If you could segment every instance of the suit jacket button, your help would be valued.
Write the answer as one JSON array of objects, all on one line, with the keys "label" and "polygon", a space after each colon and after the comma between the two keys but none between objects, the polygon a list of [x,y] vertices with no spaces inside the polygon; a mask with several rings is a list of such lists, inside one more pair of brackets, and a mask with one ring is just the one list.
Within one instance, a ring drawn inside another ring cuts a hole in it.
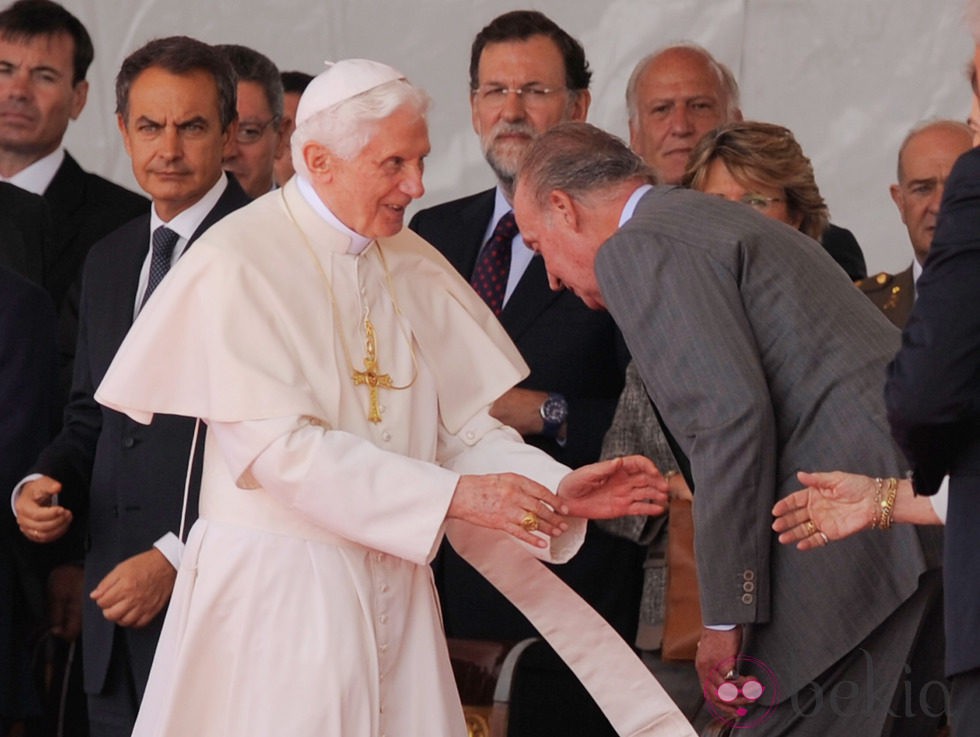
[{"label": "suit jacket button", "polygon": [[753,603],[754,598],[751,593],[744,593],[741,598],[742,603],[747,605]]},{"label": "suit jacket button", "polygon": [[750,569],[746,569],[743,573],[743,580],[748,581],[753,581],[755,576],[754,571]]},{"label": "suit jacket button", "polygon": [[128,436],[123,439],[123,447],[127,449],[131,449],[135,444],[135,440],[132,436]]},{"label": "suit jacket button", "polygon": [[747,593],[752,593],[754,590],[754,581],[745,581],[743,584],[743,591]]}]

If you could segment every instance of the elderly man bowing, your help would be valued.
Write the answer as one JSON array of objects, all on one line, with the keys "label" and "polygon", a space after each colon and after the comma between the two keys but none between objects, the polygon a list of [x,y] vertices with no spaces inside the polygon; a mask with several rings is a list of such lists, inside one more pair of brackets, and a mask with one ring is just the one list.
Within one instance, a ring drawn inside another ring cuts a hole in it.
[{"label": "elderly man bowing", "polygon": [[[815,241],[746,207],[687,190],[652,186],[649,168],[619,140],[587,124],[566,123],[549,130],[531,146],[519,171],[514,204],[525,242],[543,255],[553,288],[570,287],[588,306],[607,309],[621,328],[646,389],[662,418],[676,457],[689,460],[688,482],[694,493],[695,548],[704,624],[696,663],[709,706],[719,717],[735,719],[753,735],[929,735],[918,724],[922,692],[906,700],[902,678],[933,645],[920,625],[939,592],[939,538],[931,531],[907,528],[879,537],[863,536],[807,556],[774,546],[767,513],[776,500],[797,488],[797,468],[871,469],[878,476],[898,475],[905,463],[889,435],[882,394],[885,367],[898,346],[898,335]],[[925,674],[924,684],[942,673]]]},{"label": "elderly man bowing", "polygon": [[[466,734],[439,620],[428,562],[446,529],[466,525],[460,550],[557,639],[623,735],[690,734],[682,717],[620,639],[573,596],[552,589],[553,579],[529,554],[564,561],[577,549],[585,524],[578,518],[658,511],[665,483],[643,459],[626,458],[569,472],[489,416],[488,407],[527,370],[486,306],[427,243],[402,228],[405,207],[422,193],[422,166],[429,149],[425,112],[428,98],[391,67],[360,59],[332,65],[310,84],[299,104],[293,150],[298,176],[207,234],[179,265],[134,327],[99,389],[99,400],[146,422],[158,411],[200,417],[208,424],[199,518],[190,537],[135,735],[236,735],[461,737]],[[583,662],[592,648],[617,661],[614,678]],[[583,647],[582,627],[594,628]]]}]

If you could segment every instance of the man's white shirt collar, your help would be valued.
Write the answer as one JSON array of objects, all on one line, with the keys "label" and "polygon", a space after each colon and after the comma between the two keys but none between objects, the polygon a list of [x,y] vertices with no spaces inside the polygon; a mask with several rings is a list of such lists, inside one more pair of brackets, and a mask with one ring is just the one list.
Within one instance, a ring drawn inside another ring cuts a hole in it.
[{"label": "man's white shirt collar", "polygon": [[169,222],[164,222],[157,212],[155,202],[151,210],[151,234],[160,226],[165,225],[171,230],[177,233],[180,239],[175,250],[175,256],[179,255],[177,251],[181,251],[208,214],[214,207],[228,186],[227,176],[223,171],[218,180],[207,193],[195,203],[177,215]]},{"label": "man's white shirt collar", "polygon": [[65,159],[65,147],[59,146],[56,150],[31,164],[8,179],[4,180],[0,176],[0,180],[5,181],[34,194],[43,195]]},{"label": "man's white shirt collar", "polygon": [[621,227],[632,218],[639,201],[653,186],[649,184],[644,184],[637,188],[629,197],[625,204],[619,220],[618,226]]}]

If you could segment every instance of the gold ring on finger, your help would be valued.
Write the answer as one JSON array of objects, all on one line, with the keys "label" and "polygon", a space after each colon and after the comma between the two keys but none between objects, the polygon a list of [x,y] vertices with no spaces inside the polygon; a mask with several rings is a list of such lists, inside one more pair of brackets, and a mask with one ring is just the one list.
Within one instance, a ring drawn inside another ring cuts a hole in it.
[{"label": "gold ring on finger", "polygon": [[525,531],[532,533],[539,529],[539,521],[537,515],[533,512],[528,511],[521,519],[520,524]]},{"label": "gold ring on finger", "polygon": [[806,534],[807,532],[807,537],[811,536],[817,533],[817,529],[816,526],[812,520],[808,520],[805,524]]}]

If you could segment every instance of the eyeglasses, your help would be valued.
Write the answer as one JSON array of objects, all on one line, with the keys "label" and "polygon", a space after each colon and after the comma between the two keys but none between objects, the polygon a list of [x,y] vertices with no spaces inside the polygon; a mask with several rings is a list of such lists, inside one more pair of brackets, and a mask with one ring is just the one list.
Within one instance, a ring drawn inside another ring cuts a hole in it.
[{"label": "eyeglasses", "polygon": [[748,193],[741,197],[738,201],[760,211],[767,210],[773,203],[784,202],[783,198],[765,196],[755,193]]},{"label": "eyeglasses", "polygon": [[516,88],[510,88],[497,85],[480,86],[474,92],[482,103],[490,107],[494,108],[503,106],[511,93],[515,94],[528,108],[540,107],[545,104],[553,94],[567,90],[565,86],[557,87],[547,87],[537,84],[531,84]]},{"label": "eyeglasses", "polygon": [[252,121],[240,123],[236,135],[236,142],[247,145],[255,143],[263,136],[270,125],[278,124],[278,118],[274,117],[264,122],[252,122]]}]

